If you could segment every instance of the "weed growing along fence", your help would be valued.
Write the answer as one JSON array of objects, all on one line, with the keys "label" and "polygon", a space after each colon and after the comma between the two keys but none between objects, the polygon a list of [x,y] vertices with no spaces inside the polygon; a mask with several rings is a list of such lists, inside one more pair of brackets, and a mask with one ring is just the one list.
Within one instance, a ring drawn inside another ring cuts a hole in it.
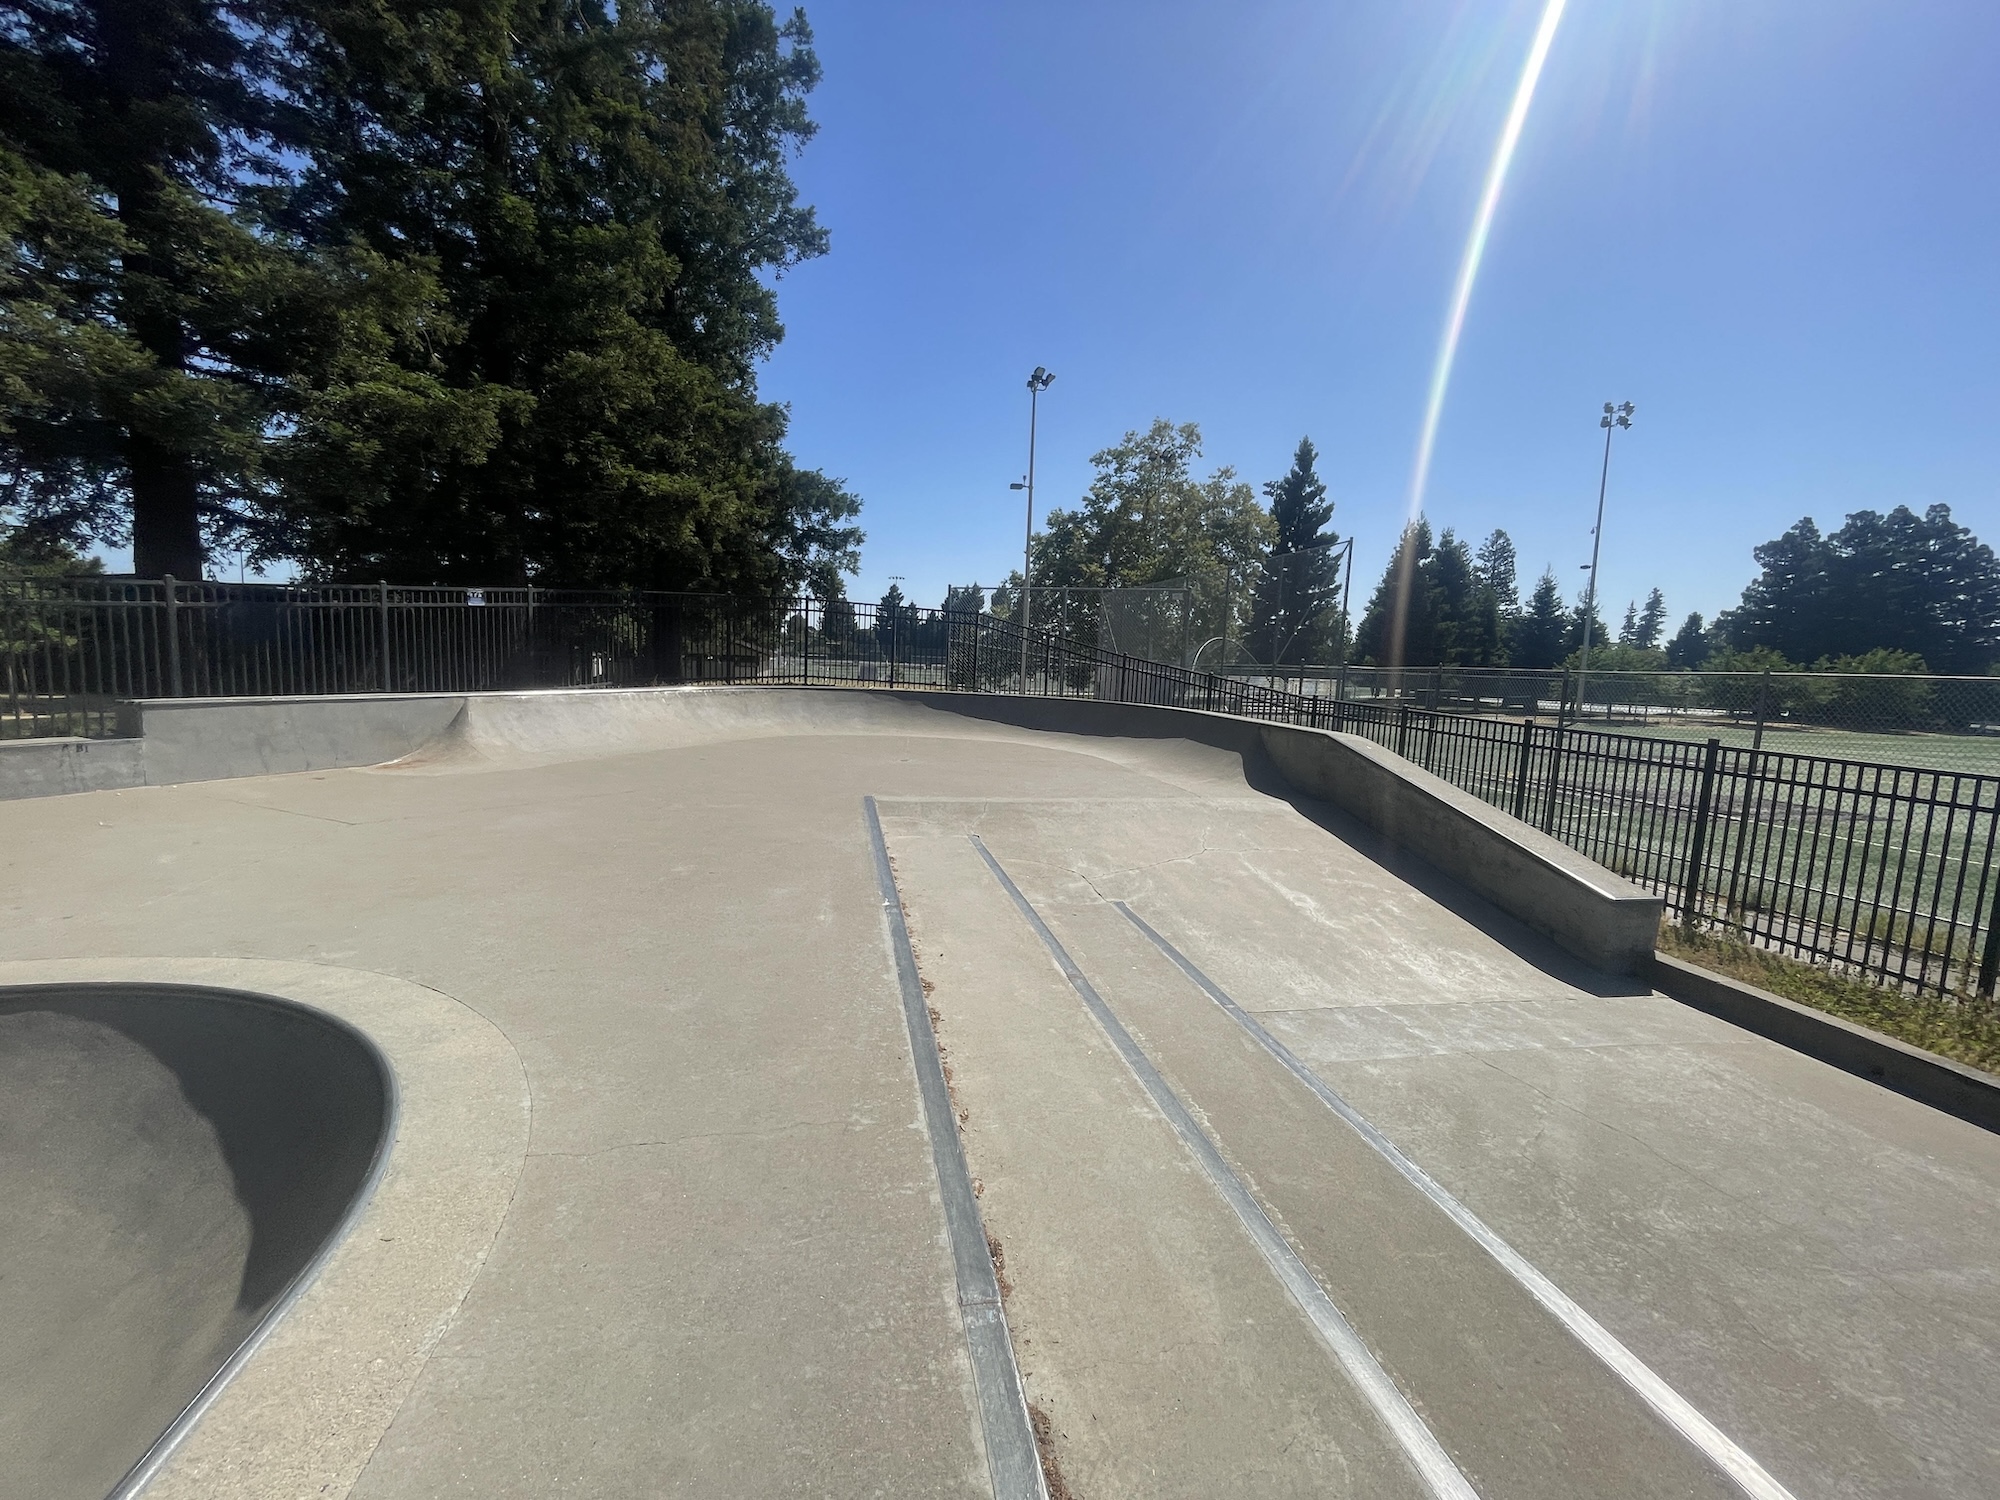
[{"label": "weed growing along fence", "polygon": [[1663,897],[1675,915],[1795,956],[1827,962],[1923,992],[1991,997],[2000,960],[1995,854],[2000,828],[2000,776],[1793,751],[1792,743],[1735,744],[1541,721],[1554,705],[1530,684],[1508,718],[1480,692],[1395,693],[1296,691],[1297,683],[1195,672],[977,614],[816,601],[764,605],[692,595],[372,586],[306,588],[83,579],[0,583],[0,736],[113,733],[119,698],[448,691],[689,683],[864,684],[1076,697],[1195,708],[1360,734],[1558,838]]}]

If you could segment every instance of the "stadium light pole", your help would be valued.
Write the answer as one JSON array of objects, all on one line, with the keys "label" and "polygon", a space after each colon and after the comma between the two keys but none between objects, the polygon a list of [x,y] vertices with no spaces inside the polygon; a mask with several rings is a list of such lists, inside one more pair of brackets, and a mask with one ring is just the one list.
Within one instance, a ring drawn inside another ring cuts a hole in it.
[{"label": "stadium light pole", "polygon": [[1021,592],[1020,622],[1022,630],[1022,692],[1026,693],[1028,684],[1028,643],[1027,632],[1031,624],[1030,584],[1036,441],[1039,394],[1050,386],[1056,376],[1039,364],[1027,379],[1027,386],[1031,395],[1030,445],[1026,481],[1010,484],[1010,489],[1026,491],[1026,519],[1024,541],[1023,581]]},{"label": "stadium light pole", "polygon": [[1601,537],[1612,437],[1616,429],[1630,429],[1636,406],[1628,401],[1621,404],[1604,403],[1600,424],[1605,433],[1605,443],[1593,537],[1592,558],[1589,565],[1590,579],[1586,597],[1576,699],[1578,714],[1582,715],[1591,641],[1591,627],[1596,615]]}]

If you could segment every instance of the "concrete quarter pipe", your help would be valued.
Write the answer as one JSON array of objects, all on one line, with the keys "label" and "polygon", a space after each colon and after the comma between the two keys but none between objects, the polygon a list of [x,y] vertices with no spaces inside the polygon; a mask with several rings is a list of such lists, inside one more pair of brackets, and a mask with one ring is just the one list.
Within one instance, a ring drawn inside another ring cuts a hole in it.
[{"label": "concrete quarter pipe", "polygon": [[0,1268],[0,1450],[11,1455],[0,1493],[23,1500],[98,1500],[134,1479],[311,1268],[365,1192],[389,1142],[394,1093],[389,1071],[371,1044],[340,1021],[292,1003],[225,990],[173,985],[97,984],[0,988]]}]

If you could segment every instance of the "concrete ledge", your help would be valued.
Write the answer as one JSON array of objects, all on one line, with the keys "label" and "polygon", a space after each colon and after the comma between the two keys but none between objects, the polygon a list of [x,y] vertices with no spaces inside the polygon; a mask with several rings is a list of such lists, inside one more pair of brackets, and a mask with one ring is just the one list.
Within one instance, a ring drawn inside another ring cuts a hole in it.
[{"label": "concrete ledge", "polygon": [[1600,971],[1639,976],[1651,956],[1664,902],[1560,842],[1363,738],[1314,728],[1273,724],[1198,710],[1086,700],[990,697],[968,694],[915,693],[930,706],[970,717],[1048,731],[1146,738],[1182,738],[1237,751],[1252,768],[1264,763],[1288,787],[1308,797],[1332,803]]},{"label": "concrete ledge", "polygon": [[156,785],[371,765],[405,756],[442,734],[463,709],[465,696],[450,694],[144,700],[120,706],[120,727],[143,739],[145,784]]},{"label": "concrete ledge", "polygon": [[1652,954],[1664,901],[1576,851],[1370,741],[1355,736],[1275,724],[1263,729],[1265,745],[1278,769],[1297,789],[1335,804],[1598,969],[1620,975],[1638,975]]},{"label": "concrete ledge", "polygon": [[1899,1040],[1667,955],[1655,955],[1644,976],[1662,993],[1723,1020],[1990,1131],[2000,1132],[2000,1078],[1927,1052]]},{"label": "concrete ledge", "polygon": [[144,785],[144,747],[138,739],[50,738],[0,742],[0,800],[42,797],[88,791],[120,789]]}]

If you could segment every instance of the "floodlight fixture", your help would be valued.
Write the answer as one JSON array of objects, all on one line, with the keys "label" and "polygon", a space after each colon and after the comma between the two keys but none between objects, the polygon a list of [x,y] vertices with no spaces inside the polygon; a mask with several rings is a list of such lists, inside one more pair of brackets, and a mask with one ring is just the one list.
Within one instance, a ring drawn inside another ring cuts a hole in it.
[{"label": "floodlight fixture", "polygon": [[1600,478],[1600,491],[1593,535],[1592,560],[1584,568],[1590,575],[1583,613],[1583,626],[1575,703],[1580,714],[1584,700],[1584,688],[1588,672],[1592,625],[1596,617],[1601,537],[1612,435],[1619,428],[1630,429],[1637,406],[1629,401],[1615,404],[1608,401],[1604,404],[1599,426],[1605,431],[1605,445]]}]

